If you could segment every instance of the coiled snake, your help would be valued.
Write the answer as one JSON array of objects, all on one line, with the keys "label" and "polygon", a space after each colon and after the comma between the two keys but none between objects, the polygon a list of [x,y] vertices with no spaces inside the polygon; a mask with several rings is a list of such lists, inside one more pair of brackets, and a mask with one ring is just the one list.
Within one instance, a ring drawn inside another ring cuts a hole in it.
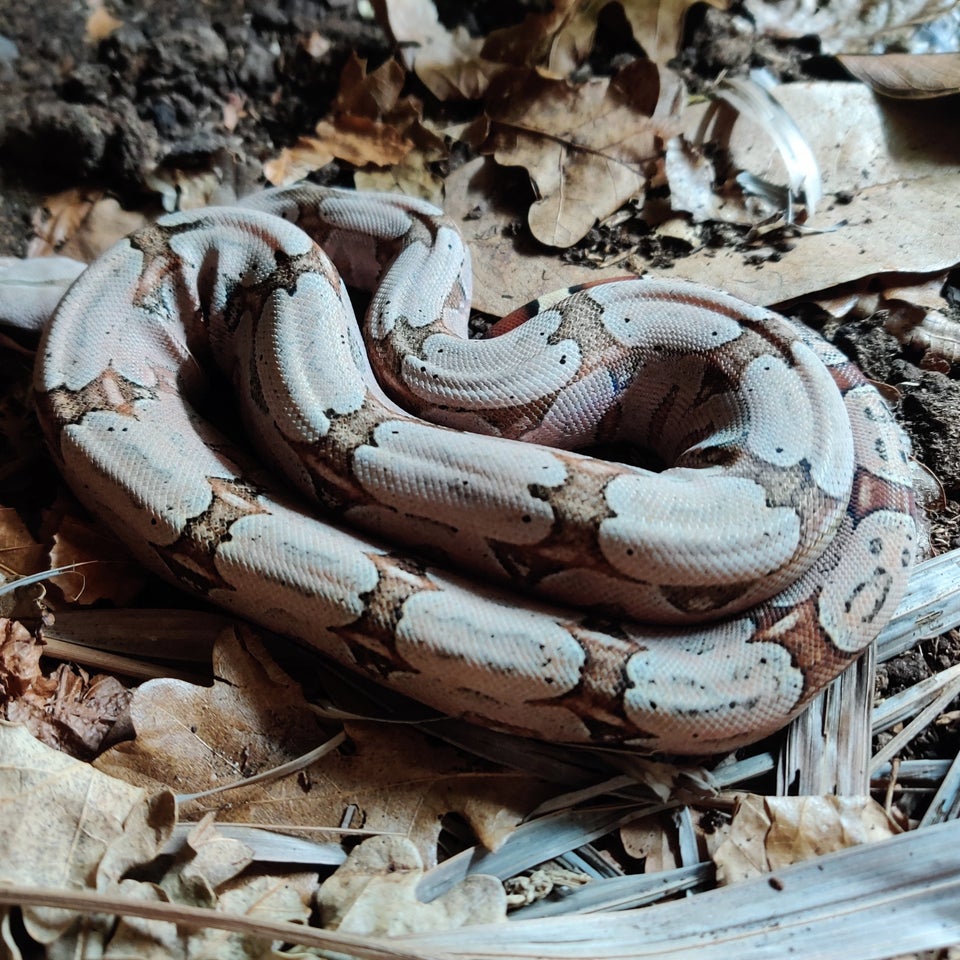
[{"label": "coiled snake", "polygon": [[[86,270],[62,300],[41,344],[36,376],[38,406],[52,450],[74,491],[151,569],[221,606],[312,645],[342,663],[446,713],[557,742],[631,743],[645,750],[703,754],[750,742],[781,726],[870,643],[897,605],[912,561],[916,523],[904,440],[877,392],[843,356],[810,331],[719,292],[678,281],[632,280],[567,291],[500,325],[491,339],[466,339],[471,275],[456,226],[424,201],[302,185],[257,195],[237,206],[170,215],[116,245]],[[279,482],[205,416],[226,381],[232,383],[243,420],[264,461],[287,476]],[[657,473],[570,451],[613,441],[651,449],[667,468]],[[362,339],[340,277],[320,248],[326,249],[348,282],[373,291]]]}]

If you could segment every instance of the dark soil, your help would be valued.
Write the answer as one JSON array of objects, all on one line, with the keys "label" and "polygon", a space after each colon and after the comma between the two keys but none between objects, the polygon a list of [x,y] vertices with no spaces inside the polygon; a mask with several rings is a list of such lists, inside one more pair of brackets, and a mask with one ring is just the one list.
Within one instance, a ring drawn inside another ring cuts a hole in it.
[{"label": "dark soil", "polygon": [[[304,0],[254,4],[222,0],[202,4],[168,0],[148,4],[114,3],[110,9],[124,25],[98,44],[84,40],[85,6],[10,0],[0,8],[0,33],[15,43],[19,56],[6,66],[6,79],[0,86],[0,216],[4,227],[1,253],[21,253],[29,232],[28,212],[42,193],[88,184],[103,186],[131,206],[150,198],[144,175],[160,164],[181,167],[207,163],[218,150],[229,150],[239,163],[256,164],[309,129],[329,109],[343,64],[352,50],[376,63],[392,54],[380,27],[351,13],[353,5],[325,5]],[[223,106],[232,95],[243,97],[246,114],[231,132],[223,128]],[[328,54],[318,59],[307,55],[301,41],[317,31],[331,44]]]}]

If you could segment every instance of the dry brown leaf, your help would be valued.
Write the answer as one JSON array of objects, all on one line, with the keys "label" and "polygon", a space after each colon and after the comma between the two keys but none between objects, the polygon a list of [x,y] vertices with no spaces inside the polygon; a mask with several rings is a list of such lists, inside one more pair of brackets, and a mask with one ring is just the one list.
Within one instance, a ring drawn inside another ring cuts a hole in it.
[{"label": "dry brown leaf", "polygon": [[[635,39],[654,62],[662,65],[678,54],[683,36],[683,28],[688,10],[698,0],[621,0],[621,4]],[[709,5],[722,10],[729,8],[729,0],[705,0]]]},{"label": "dry brown leaf", "polygon": [[552,76],[558,78],[566,77],[585,61],[592,48],[599,14],[612,0],[555,0],[553,9],[544,13],[529,14],[522,23],[491,32],[483,46],[483,55],[488,59],[520,66],[543,67]]},{"label": "dry brown leaf", "polygon": [[450,32],[441,22],[433,0],[374,0],[374,8],[381,24],[401,51],[408,68],[413,70],[428,89],[440,100],[463,99],[473,100],[482,97],[490,80],[503,67],[480,56],[483,39],[471,37],[462,27]]},{"label": "dry brown leaf", "polygon": [[506,919],[506,899],[503,887],[496,877],[479,874],[469,876],[442,895],[429,903],[422,903],[415,895],[425,868],[415,845],[403,837],[374,837],[367,840],[353,850],[347,859],[322,885],[318,897],[322,926],[343,932],[390,937],[411,933],[452,929],[472,924],[492,923]]},{"label": "dry brown leaf", "polygon": [[40,665],[45,645],[20,623],[7,619],[0,619],[0,697],[6,710],[10,703],[24,697],[34,697],[43,704],[56,688],[56,681],[44,677]]},{"label": "dry brown leaf", "polygon": [[930,275],[914,276],[893,275],[880,289],[881,300],[887,305],[901,302],[925,309],[940,309],[945,305],[944,290],[949,274],[945,271]]},{"label": "dry brown leaf", "polygon": [[28,252],[30,257],[44,256],[57,252],[80,228],[89,216],[95,203],[104,197],[103,190],[73,188],[48,197],[44,201],[43,206],[34,212],[32,222],[35,237],[31,242]]},{"label": "dry brown leaf", "polygon": [[[55,945],[60,952],[47,955],[53,960],[97,956],[100,949],[105,960],[121,960],[132,957],[142,960],[209,960],[232,957],[241,958],[298,956],[280,952],[281,942],[268,943],[259,938],[215,927],[187,930],[171,922],[134,917],[119,917],[115,929],[111,918],[94,915],[71,937],[66,937]],[[248,876],[234,882],[209,904],[201,900],[187,899],[173,901],[191,906],[210,906],[224,913],[251,919],[306,923],[311,913],[310,901],[318,886],[316,873],[297,873],[277,876]],[[162,886],[124,879],[114,892],[122,896],[145,900],[168,901]]]},{"label": "dry brown leaf", "polygon": [[[187,812],[217,810],[222,821],[337,827],[349,805],[359,807],[359,825],[371,830],[403,833],[415,842],[426,864],[434,864],[441,817],[452,810],[464,816],[482,841],[494,849],[544,795],[544,784],[519,774],[479,772],[453,749],[432,744],[412,729],[372,724],[351,724],[352,749],[331,752],[297,774],[201,798],[183,807]],[[217,644],[214,655],[216,681],[211,689],[171,680],[148,681],[137,689],[129,710],[137,738],[109,749],[96,762],[97,768],[141,785],[165,784],[181,793],[196,793],[260,773],[307,753],[329,738],[294,682],[272,663],[259,641],[245,628],[238,637],[232,631]]]},{"label": "dry brown leaf", "polygon": [[435,146],[436,137],[426,132],[420,123],[422,105],[415,97],[400,97],[405,75],[403,69],[395,60],[389,60],[369,74],[366,69],[366,62],[353,55],[341,72],[339,91],[330,114],[316,125],[315,136],[299,138],[294,147],[286,149],[264,165],[265,177],[275,185],[290,183],[338,158],[358,167],[387,167],[400,163],[423,142]]},{"label": "dry brown leaf", "polygon": [[11,507],[0,507],[0,575],[7,579],[24,576],[41,571],[47,566],[47,551],[45,546],[35,540],[15,509]]},{"label": "dry brown leaf", "polygon": [[[719,287],[754,303],[773,305],[884,273],[932,273],[952,268],[960,258],[956,243],[955,210],[942,199],[954,196],[960,184],[955,158],[960,150],[960,132],[946,100],[905,102],[879,99],[863,84],[815,82],[783,85],[775,90],[776,97],[800,126],[821,166],[825,199],[818,209],[817,224],[825,229],[798,237],[793,250],[770,263],[748,263],[752,250],[742,252],[728,247],[698,251],[677,264],[671,274]],[[687,137],[693,139],[698,131],[727,148],[733,166],[780,183],[785,175],[776,149],[752,120],[704,105],[690,105],[682,119]]]},{"label": "dry brown leaf", "polygon": [[[46,960],[71,960],[103,957],[107,960],[136,957],[140,960],[187,960],[192,931],[188,935],[174,923],[134,917],[113,917],[102,914],[86,914],[63,936],[47,947]],[[155,884],[125,879],[108,892],[125,897],[148,902],[167,901],[164,891]]]},{"label": "dry brown leaf", "polygon": [[442,135],[430,129],[419,121],[408,129],[409,136],[413,139],[415,148],[397,163],[385,169],[369,169],[355,171],[354,180],[356,188],[362,190],[398,192],[408,196],[417,196],[442,206],[444,197],[444,181],[434,172],[433,165],[447,157],[448,148]]},{"label": "dry brown leaf", "polygon": [[[174,822],[174,802],[169,792],[148,797],[144,791],[99,773],[88,764],[73,759],[38,742],[20,725],[0,723],[0,881],[58,888],[103,890],[115,884],[129,867],[151,860],[169,835]],[[26,908],[21,912],[28,934],[40,943],[51,943],[75,920],[70,911],[46,908]]]},{"label": "dry brown leaf", "polygon": [[193,210],[217,204],[218,195],[224,186],[223,171],[217,167],[187,170],[166,167],[156,169],[145,177],[146,184],[159,194],[165,211],[170,212],[177,210]]},{"label": "dry brown leaf", "polygon": [[824,205],[825,214],[844,219],[838,229],[799,237],[794,250],[776,261],[757,265],[747,264],[748,253],[729,248],[699,251],[678,264],[671,274],[723,289],[750,302],[771,306],[804,297],[859,279],[885,273],[936,272],[960,264],[960,254],[954,241],[956,226],[954,209],[942,200],[960,190],[960,173],[953,172],[900,183],[892,182],[863,190],[844,206]]},{"label": "dry brown leaf", "polygon": [[129,604],[142,589],[145,575],[143,569],[131,559],[126,548],[102,526],[67,513],[60,519],[53,536],[53,545],[50,552],[50,561],[53,566],[63,566],[81,562],[83,566],[51,578],[51,582],[59,586],[67,600],[88,606],[106,598],[121,606]]},{"label": "dry brown leaf", "polygon": [[[102,956],[107,960],[136,957],[140,960],[158,960],[237,957],[273,957],[282,944],[278,941],[270,944],[258,938],[214,927],[185,929],[172,922],[125,916],[116,919],[104,914],[87,914],[64,936],[48,948],[47,956],[52,960]],[[125,879],[108,891],[112,895],[142,900],[203,907],[250,919],[306,923],[311,913],[311,900],[318,887],[318,876],[312,872],[274,875],[250,874],[224,882],[216,893],[206,877],[195,873],[189,882],[181,882],[176,862],[156,884]]]},{"label": "dry brown leaf", "polygon": [[266,180],[272,185],[280,186],[296,182],[315,170],[320,169],[335,158],[322,141],[307,137],[299,137],[293,147],[283,148],[277,156],[265,162],[263,169]]},{"label": "dry brown leaf", "polygon": [[[584,62],[592,49],[597,26],[597,18],[613,0],[555,0],[553,9],[545,13],[529,14],[521,24],[495,31],[488,37],[482,48],[483,56],[490,60],[545,69],[554,77],[566,77]],[[678,52],[686,13],[696,0],[619,0],[619,4],[636,40],[654,63],[664,64]],[[708,0],[712,5],[725,8],[725,0]]]},{"label": "dry brown leaf", "polygon": [[47,198],[42,207],[33,215],[33,226],[35,237],[28,246],[28,257],[47,256],[54,253],[89,263],[117,241],[145,224],[147,218],[141,213],[122,210],[117,201],[103,196],[103,191],[88,189],[71,189]]},{"label": "dry brown leaf", "polygon": [[335,158],[339,158],[359,167],[368,165],[383,166],[399,163],[413,148],[413,143],[392,126],[363,118],[342,118],[335,124],[321,120],[316,127],[317,137],[299,137],[294,147],[283,149],[278,157],[264,163],[264,175],[274,186],[291,183],[324,166]]},{"label": "dry brown leaf", "polygon": [[345,64],[341,72],[338,91],[332,105],[332,114],[336,116],[353,116],[376,120],[401,116],[405,119],[411,119],[419,115],[420,110],[411,98],[400,99],[405,77],[405,70],[396,60],[388,59],[372,72],[367,72],[366,61],[353,54]]},{"label": "dry brown leaf", "polygon": [[444,181],[437,176],[431,168],[428,156],[420,152],[411,151],[402,161],[386,169],[380,170],[357,170],[354,175],[354,184],[359,191],[376,191],[400,193],[406,196],[415,196],[429,201],[438,206],[442,206],[444,197]]},{"label": "dry brown leaf", "polygon": [[321,158],[327,155],[345,160],[355,166],[361,167],[370,164],[376,166],[388,166],[399,162],[413,149],[413,143],[396,128],[383,122],[361,117],[342,117],[335,124],[327,121],[320,121],[315,128],[316,137],[300,138],[297,145],[301,150],[306,143]]},{"label": "dry brown leaf", "polygon": [[881,55],[839,55],[838,60],[854,76],[884,96],[905,99],[926,99],[947,96],[960,92],[960,53],[926,54],[893,53]]},{"label": "dry brown leaf", "polygon": [[75,755],[90,757],[97,751],[105,735],[126,708],[131,693],[113,676],[102,674],[92,678],[83,670],[62,663],[48,676],[43,674],[40,661],[46,647],[21,624],[0,618],[0,697],[4,720],[24,724],[33,736],[52,747]]},{"label": "dry brown leaf", "polygon": [[[96,760],[97,768],[139,785],[165,785],[183,794],[229,784],[306,753],[328,737],[309,709],[298,685],[274,664],[257,638],[244,628],[240,634],[228,629],[214,647],[213,662],[215,681],[211,688],[169,679],[150,680],[138,687],[128,710],[137,739],[113,747]],[[255,816],[238,819],[256,821]]]},{"label": "dry brown leaf", "polygon": [[729,834],[712,855],[717,867],[718,882],[730,883],[756,876],[782,867],[854,845],[888,838],[901,831],[879,804],[869,797],[806,796],[800,797],[764,797],[753,795],[738,796]]},{"label": "dry brown leaf", "polygon": [[552,80],[525,69],[515,69],[496,77],[487,94],[487,112],[492,122],[491,134],[485,147],[500,164],[526,167],[540,198],[531,207],[527,219],[534,237],[549,246],[568,247],[583,237],[596,220],[608,215],[641,190],[645,182],[645,169],[660,153],[659,140],[666,124],[651,119],[659,94],[658,72],[650,61],[637,60],[612,77],[592,80],[576,86],[562,80]]},{"label": "dry brown leaf", "polygon": [[[219,891],[216,908],[226,913],[247,917],[253,920],[282,921],[305,924],[310,917],[313,897],[319,885],[318,874],[309,872],[274,875],[248,875],[231,880]],[[247,957],[264,956],[263,943],[256,938],[244,936],[230,931],[208,928],[191,936],[191,957],[221,958],[230,956]],[[273,947],[279,951],[280,942],[274,942]]]},{"label": "dry brown leaf", "polygon": [[9,721],[25,723],[34,736],[51,746],[82,758],[90,758],[98,752],[105,737],[119,718],[124,714],[132,694],[114,675],[102,673],[91,677],[84,669],[67,664],[60,664],[47,679],[54,686],[46,700],[36,696],[25,696],[6,705],[5,716]]}]

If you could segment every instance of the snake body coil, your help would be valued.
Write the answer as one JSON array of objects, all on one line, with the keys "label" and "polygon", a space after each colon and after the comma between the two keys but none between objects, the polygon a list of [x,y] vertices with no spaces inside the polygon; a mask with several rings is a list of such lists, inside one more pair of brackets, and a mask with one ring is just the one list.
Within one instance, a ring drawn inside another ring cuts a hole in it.
[{"label": "snake body coil", "polygon": [[[264,193],[236,207],[172,215],[124,240],[88,268],[62,301],[42,343],[36,377],[38,404],[51,447],[74,491],[151,569],[222,606],[316,647],[342,663],[446,713],[527,735],[569,742],[629,742],[645,750],[703,754],[750,742],[780,727],[863,650],[894,611],[909,573],[916,535],[905,443],[878,393],[846,359],[815,334],[724,294],[685,282],[637,280],[598,285],[546,300],[523,322],[508,321],[489,340],[468,341],[469,262],[456,228],[427,203],[405,198],[300,186]],[[233,384],[246,428],[264,461],[286,474],[284,483],[269,475],[199,413],[210,405],[208,362]],[[571,452],[577,447],[623,441],[651,449],[668,468],[655,473]],[[349,282],[373,291],[362,339],[340,277],[319,247],[325,248]]]}]

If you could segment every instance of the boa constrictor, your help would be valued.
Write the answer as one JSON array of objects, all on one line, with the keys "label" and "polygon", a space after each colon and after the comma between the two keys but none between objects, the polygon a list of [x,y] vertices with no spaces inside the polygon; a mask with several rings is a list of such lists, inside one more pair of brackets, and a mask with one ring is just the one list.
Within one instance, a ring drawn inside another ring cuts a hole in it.
[{"label": "boa constrictor", "polygon": [[[915,518],[905,444],[882,399],[850,363],[822,339],[773,313],[684,281],[631,280],[568,290],[506,320],[486,340],[468,340],[469,262],[457,229],[437,209],[419,200],[302,185],[261,194],[234,207],[170,215],[121,242],[87,269],[62,300],[41,345],[36,376],[38,407],[54,454],[76,494],[147,566],[215,603],[312,645],[330,657],[441,711],[526,735],[566,742],[628,743],[650,751],[705,754],[752,741],[780,727],[869,644],[898,604],[914,554]],[[214,427],[208,415],[227,380],[261,457],[286,473],[284,483],[268,476],[235,441],[232,420]],[[645,470],[571,451],[614,441],[652,450],[667,469]],[[321,246],[351,283],[373,292],[362,336],[340,278]]]}]

